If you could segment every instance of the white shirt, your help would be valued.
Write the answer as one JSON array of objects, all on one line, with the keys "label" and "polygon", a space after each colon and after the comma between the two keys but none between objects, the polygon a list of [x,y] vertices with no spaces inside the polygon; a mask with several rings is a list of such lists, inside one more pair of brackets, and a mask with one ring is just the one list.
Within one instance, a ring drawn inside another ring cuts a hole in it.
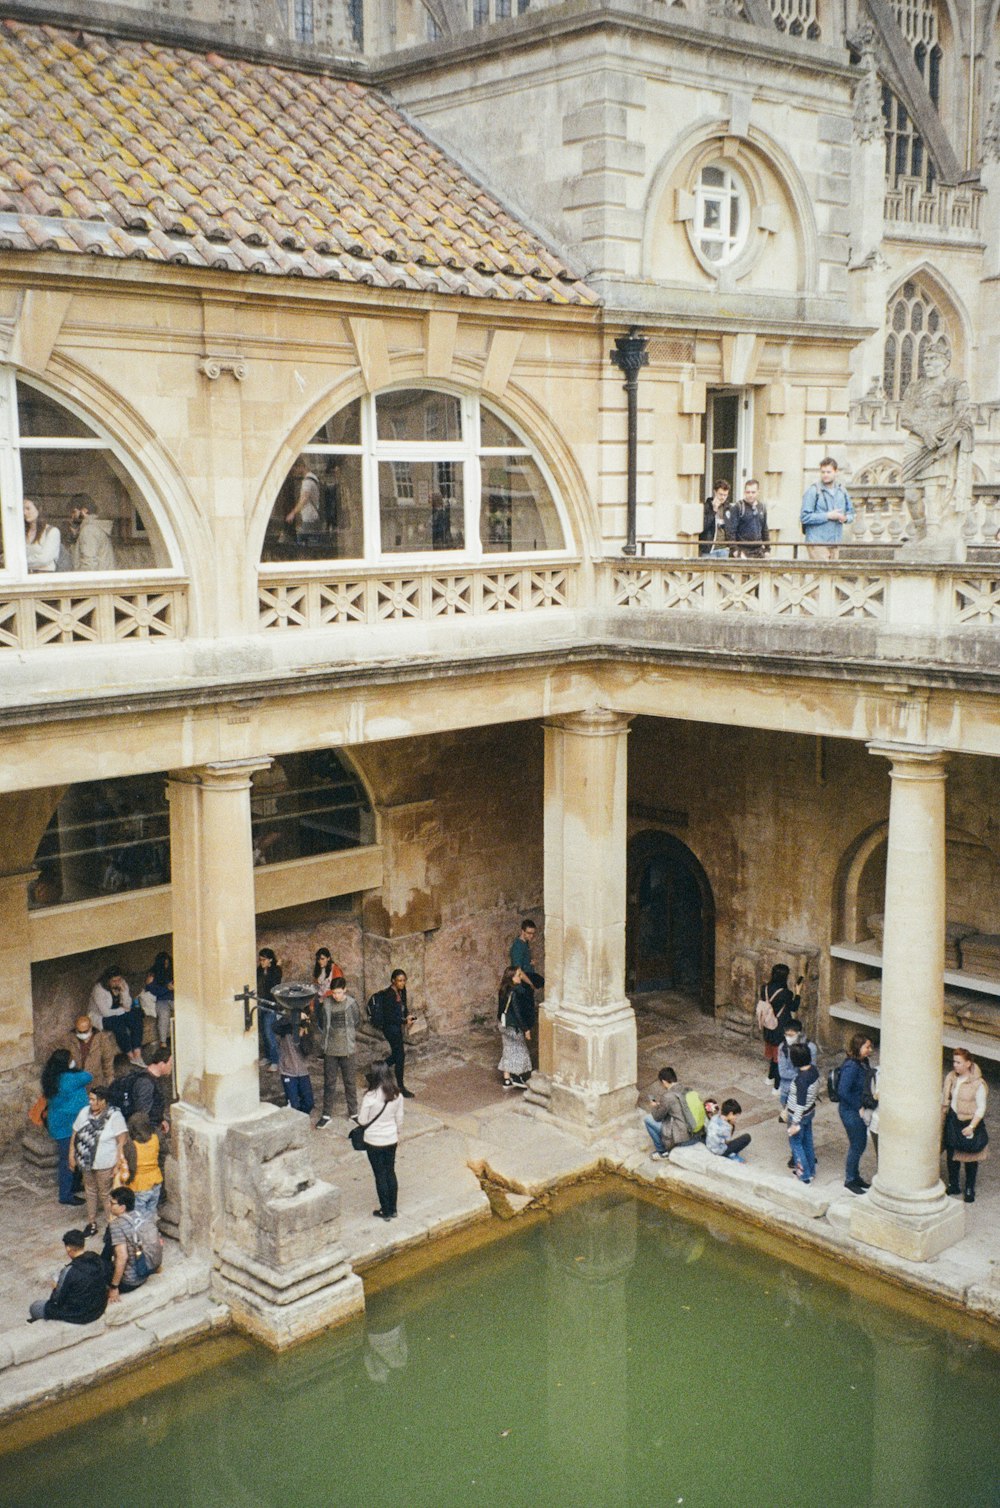
[{"label": "white shirt", "polygon": [[[381,1088],[365,1093],[358,1114],[359,1123],[366,1127],[365,1142],[373,1146],[387,1146],[397,1143],[404,1116],[404,1100],[400,1094],[386,1104]],[[385,1103],[386,1107],[383,1113],[379,1114]],[[370,1124],[378,1114],[377,1122]]]},{"label": "white shirt", "polygon": [[[98,1139],[92,1168],[95,1172],[114,1168],[117,1161],[117,1137],[127,1132],[127,1127],[122,1113],[116,1108],[112,1107]],[[83,1126],[91,1115],[89,1105],[79,1112],[73,1127],[74,1133]]]}]

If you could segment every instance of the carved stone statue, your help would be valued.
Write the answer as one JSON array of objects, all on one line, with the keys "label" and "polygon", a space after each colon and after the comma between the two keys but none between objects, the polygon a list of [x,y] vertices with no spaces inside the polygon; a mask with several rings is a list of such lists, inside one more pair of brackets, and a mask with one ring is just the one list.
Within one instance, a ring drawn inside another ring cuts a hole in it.
[{"label": "carved stone statue", "polygon": [[900,552],[901,558],[962,562],[966,556],[962,524],[971,505],[972,455],[974,432],[968,386],[963,380],[946,375],[952,357],[948,343],[941,338],[928,347],[924,356],[924,376],[910,383],[900,407],[899,422],[917,442],[904,456],[901,475],[916,535]]}]

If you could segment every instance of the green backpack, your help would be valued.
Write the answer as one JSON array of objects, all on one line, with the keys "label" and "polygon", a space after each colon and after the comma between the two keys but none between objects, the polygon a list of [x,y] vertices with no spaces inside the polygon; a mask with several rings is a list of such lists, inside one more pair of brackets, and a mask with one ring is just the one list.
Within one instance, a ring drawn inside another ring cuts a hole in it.
[{"label": "green backpack", "polygon": [[681,1102],[686,1124],[692,1136],[700,1135],[704,1131],[706,1124],[706,1116],[705,1109],[700,1097],[694,1090],[686,1089],[681,1091]]}]

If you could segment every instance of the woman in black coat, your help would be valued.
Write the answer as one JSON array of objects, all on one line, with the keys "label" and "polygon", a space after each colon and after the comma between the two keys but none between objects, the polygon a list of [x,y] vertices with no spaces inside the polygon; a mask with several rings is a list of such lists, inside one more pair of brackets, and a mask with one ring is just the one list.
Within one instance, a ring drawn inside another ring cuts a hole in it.
[{"label": "woman in black coat", "polygon": [[530,1053],[528,1046],[536,1017],[533,987],[521,968],[507,968],[504,973],[498,993],[498,1007],[497,1018],[503,1044],[502,1054],[498,1067],[503,1074],[503,1088],[526,1088],[532,1072]]}]

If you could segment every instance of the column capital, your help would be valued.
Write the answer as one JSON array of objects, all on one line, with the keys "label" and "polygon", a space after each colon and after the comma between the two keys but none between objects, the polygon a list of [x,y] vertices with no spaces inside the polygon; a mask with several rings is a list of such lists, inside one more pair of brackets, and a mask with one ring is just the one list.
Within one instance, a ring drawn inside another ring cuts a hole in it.
[{"label": "column capital", "polygon": [[241,759],[214,761],[192,767],[169,771],[168,776],[168,789],[170,784],[195,785],[208,788],[227,789],[238,789],[249,788],[254,774],[269,767],[273,762],[271,756],[254,756]]},{"label": "column capital", "polygon": [[889,741],[872,740],[865,744],[870,754],[890,759],[892,768],[890,772],[893,777],[915,780],[936,780],[945,778],[945,767],[951,757],[949,752],[940,748]]},{"label": "column capital", "polygon": [[627,732],[634,714],[624,714],[602,706],[593,706],[582,711],[545,720],[544,724],[546,728],[569,732],[586,737],[602,737]]}]

